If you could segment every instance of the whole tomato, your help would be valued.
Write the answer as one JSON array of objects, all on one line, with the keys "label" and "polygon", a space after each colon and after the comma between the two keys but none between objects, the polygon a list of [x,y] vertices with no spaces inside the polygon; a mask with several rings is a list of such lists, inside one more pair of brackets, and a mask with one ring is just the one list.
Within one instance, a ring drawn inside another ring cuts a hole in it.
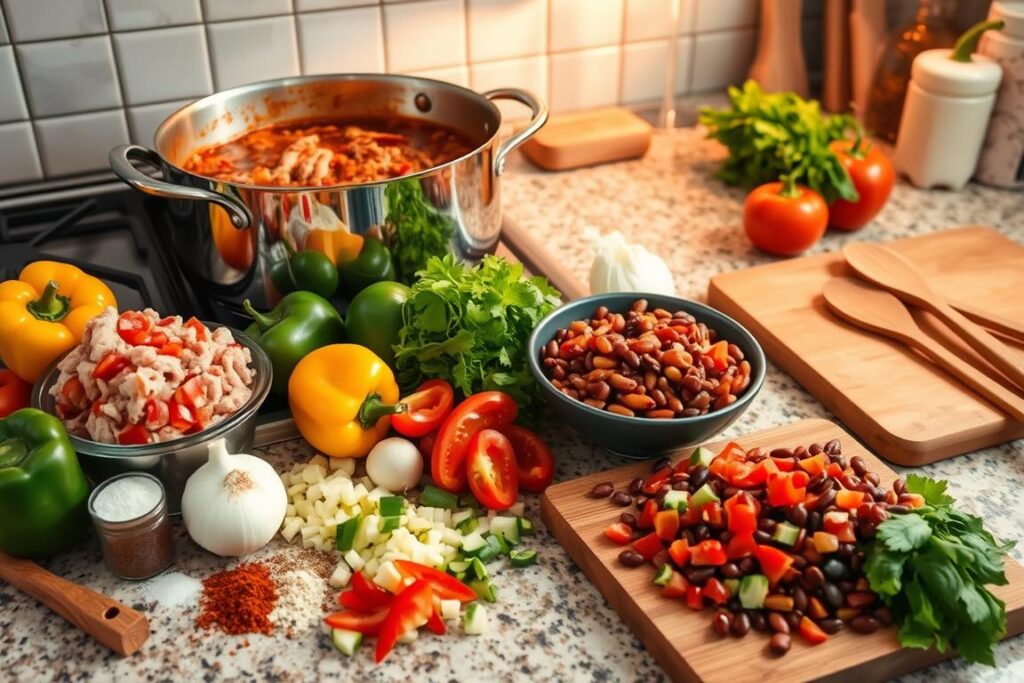
[{"label": "whole tomato", "polygon": [[854,202],[838,199],[829,207],[829,227],[851,231],[860,229],[874,218],[885,205],[893,187],[895,176],[891,161],[877,146],[866,143],[859,138],[855,141],[838,140],[831,143],[830,148],[836,155],[849,174],[859,196],[858,200]]},{"label": "whole tomato", "polygon": [[769,253],[786,256],[797,255],[815,244],[825,232],[828,221],[828,207],[821,195],[805,186],[797,185],[791,181],[769,183],[756,187],[744,201],[743,222],[746,233],[754,245]]}]

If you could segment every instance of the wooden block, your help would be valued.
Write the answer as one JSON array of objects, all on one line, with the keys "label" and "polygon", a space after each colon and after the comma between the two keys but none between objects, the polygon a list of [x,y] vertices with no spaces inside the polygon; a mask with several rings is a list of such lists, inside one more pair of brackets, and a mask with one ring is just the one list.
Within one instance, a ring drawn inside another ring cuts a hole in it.
[{"label": "wooden block", "polygon": [[538,166],[547,170],[563,170],[639,157],[647,151],[651,138],[651,126],[630,111],[620,108],[608,108],[599,110],[552,116],[544,127],[522,146],[523,153]]}]

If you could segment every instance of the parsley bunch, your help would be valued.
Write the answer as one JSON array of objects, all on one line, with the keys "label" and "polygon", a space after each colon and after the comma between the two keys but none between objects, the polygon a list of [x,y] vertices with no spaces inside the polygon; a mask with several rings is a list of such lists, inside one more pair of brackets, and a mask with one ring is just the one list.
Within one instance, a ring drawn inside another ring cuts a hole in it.
[{"label": "parsley bunch", "polygon": [[425,267],[430,257],[443,255],[449,251],[449,243],[454,232],[453,219],[437,210],[424,191],[419,179],[410,178],[391,182],[384,191],[388,209],[388,219],[383,227],[393,255],[397,277],[402,283],[411,284],[416,272]]},{"label": "parsley bunch", "polygon": [[927,504],[904,515],[894,516],[879,525],[875,539],[866,549],[865,573],[872,589],[890,607],[898,626],[901,646],[925,649],[934,646],[941,652],[952,646],[968,661],[994,665],[994,646],[1006,633],[1005,604],[986,589],[987,584],[1006,585],[1003,558],[1014,543],[1000,544],[985,530],[981,518],[953,509],[954,499],[946,493],[947,482],[911,474],[907,479],[907,491],[923,496]]},{"label": "parsley bunch", "polygon": [[527,419],[537,416],[542,399],[528,366],[527,341],[536,324],[559,303],[560,294],[542,277],[523,278],[523,265],[489,254],[474,268],[466,267],[449,254],[441,258],[432,257],[418,274],[410,295],[403,306],[403,322],[395,357],[399,383],[406,389],[413,389],[426,378],[444,378],[466,396],[485,390],[500,390],[512,395]]},{"label": "parsley bunch", "polygon": [[850,115],[823,116],[818,101],[804,99],[791,92],[765,93],[755,81],[747,81],[742,88],[729,87],[731,108],[721,110],[702,108],[698,121],[709,129],[708,137],[718,140],[729,149],[729,157],[715,176],[726,183],[750,188],[789,176],[796,182],[817,191],[830,203],[838,198],[856,202],[859,196],[849,175],[834,152],[828,148],[831,142],[845,138],[849,131],[859,134],[860,128]]}]

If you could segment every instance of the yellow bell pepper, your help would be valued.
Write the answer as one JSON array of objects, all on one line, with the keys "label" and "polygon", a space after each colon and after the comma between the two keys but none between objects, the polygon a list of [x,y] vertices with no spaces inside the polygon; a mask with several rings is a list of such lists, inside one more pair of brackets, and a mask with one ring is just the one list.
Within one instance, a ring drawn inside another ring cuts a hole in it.
[{"label": "yellow bell pepper", "polygon": [[295,367],[288,382],[288,398],[293,418],[300,433],[316,449],[332,457],[347,458],[364,458],[376,443],[385,437],[390,427],[389,414],[395,411],[386,404],[395,404],[399,398],[399,388],[391,370],[385,362],[367,348],[353,344],[335,344],[322,347],[308,354]]},{"label": "yellow bell pepper", "polygon": [[80,342],[87,322],[108,307],[117,305],[114,295],[105,283],[72,265],[53,261],[38,261],[25,266],[17,279],[0,282],[0,360],[19,377],[28,382],[34,382],[49,365]]}]

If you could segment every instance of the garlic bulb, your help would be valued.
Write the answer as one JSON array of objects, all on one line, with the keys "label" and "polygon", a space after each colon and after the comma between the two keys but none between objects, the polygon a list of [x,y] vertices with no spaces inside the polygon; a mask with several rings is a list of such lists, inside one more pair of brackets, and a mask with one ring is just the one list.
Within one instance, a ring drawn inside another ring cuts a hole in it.
[{"label": "garlic bulb", "polygon": [[209,460],[188,478],[182,497],[181,508],[184,523],[191,538],[201,547],[220,556],[241,556],[257,550],[269,542],[280,527],[286,513],[287,495],[283,482],[269,463],[251,454],[228,454],[225,441],[222,437],[209,444]]},{"label": "garlic bulb", "polygon": [[591,294],[599,294],[613,292],[640,292],[669,295],[675,295],[675,287],[672,274],[664,260],[641,245],[628,243],[620,232],[616,231],[606,235],[602,235],[590,228],[585,234],[591,240],[595,255],[589,274]]}]

